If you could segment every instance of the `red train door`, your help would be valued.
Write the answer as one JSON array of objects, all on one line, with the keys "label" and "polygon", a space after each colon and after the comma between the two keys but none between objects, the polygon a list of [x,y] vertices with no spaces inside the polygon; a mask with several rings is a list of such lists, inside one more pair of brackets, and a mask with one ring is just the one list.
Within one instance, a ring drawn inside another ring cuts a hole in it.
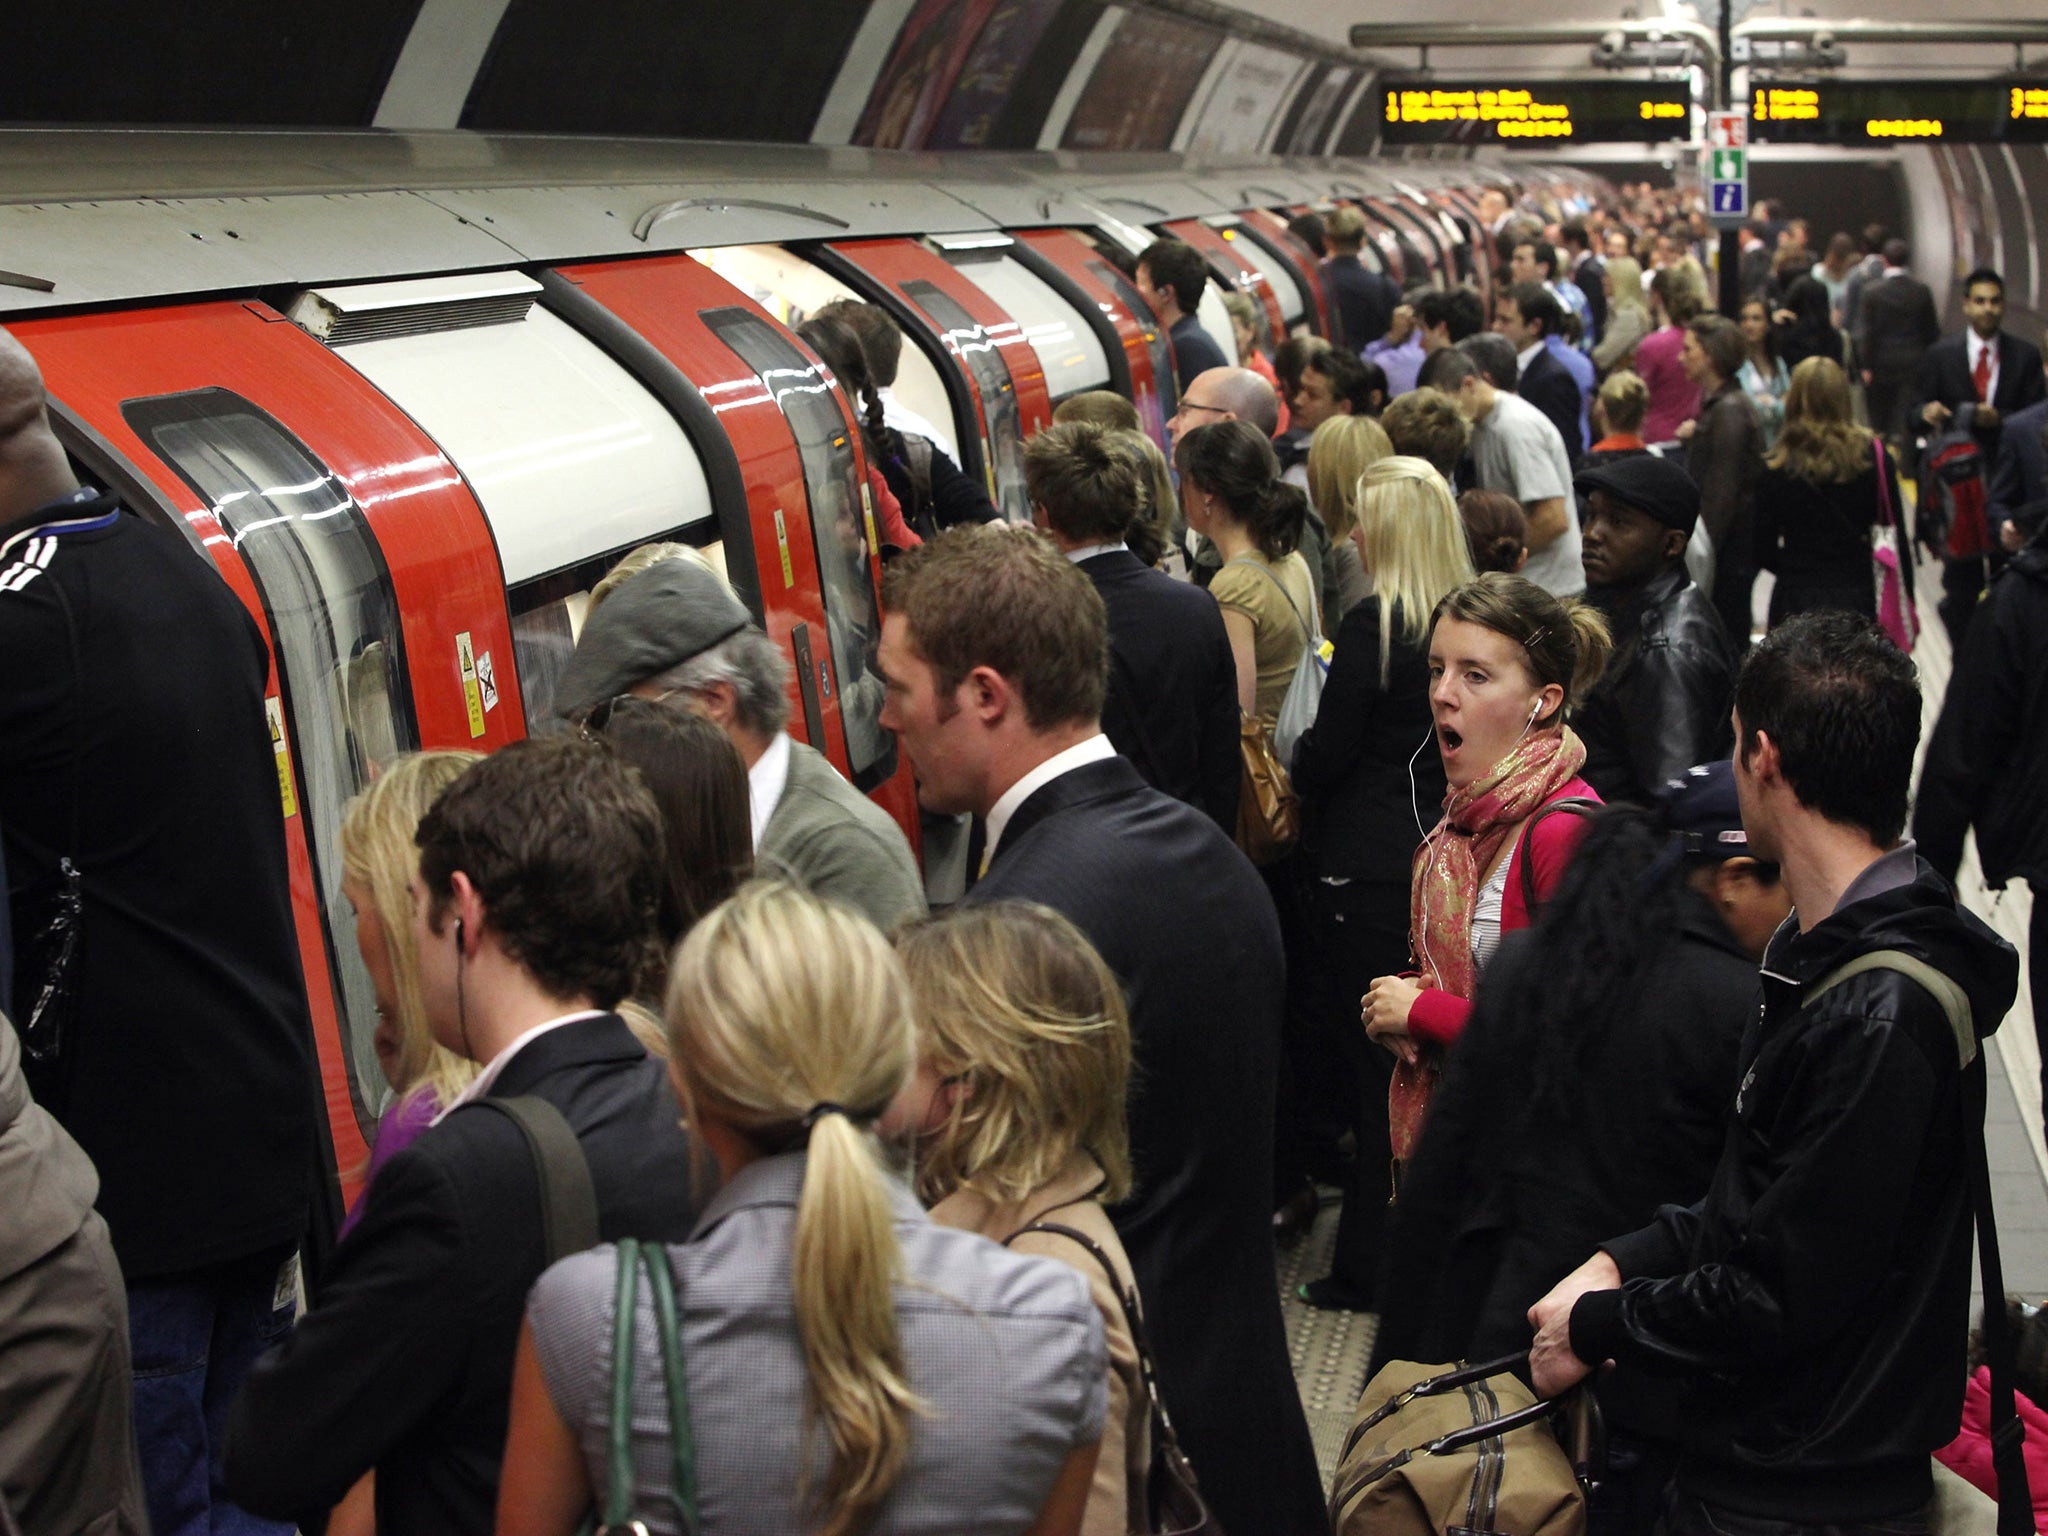
[{"label": "red train door", "polygon": [[1317,333],[1326,337],[1331,334],[1329,297],[1324,284],[1320,259],[1289,227],[1285,218],[1269,210],[1261,208],[1246,211],[1243,216],[1248,233],[1279,259],[1287,262],[1312,304]]},{"label": "red train door", "polygon": [[1111,332],[1124,355],[1131,397],[1148,433],[1164,452],[1167,448],[1165,429],[1174,388],[1171,347],[1165,332],[1125,279],[1087,242],[1068,230],[1038,229],[1017,232],[1019,259],[1039,270],[1050,281],[1056,277],[1070,286],[1078,298],[1085,298]]},{"label": "red train door", "polygon": [[[292,895],[335,1167],[347,1197],[355,1194],[384,1087],[371,1044],[375,1003],[358,953],[335,850],[341,810],[385,756],[416,747],[494,748],[525,734],[517,689],[486,687],[495,658],[510,664],[511,634],[491,535],[468,488],[434,443],[362,378],[266,304],[219,302],[167,309],[20,321],[13,329],[40,361],[52,390],[105,453],[124,458],[159,504],[184,521],[269,634]],[[227,807],[224,814],[263,814],[263,807]]]},{"label": "red train door", "polygon": [[971,380],[980,414],[992,501],[1007,520],[1028,521],[1031,513],[1023,478],[1022,447],[1024,440],[1051,423],[1051,405],[1040,361],[1021,327],[943,258],[915,239],[842,240],[802,249],[801,254],[866,295],[899,312],[907,299],[910,311],[937,335]]},{"label": "red train door", "polygon": [[1199,218],[1172,221],[1160,226],[1165,233],[1182,240],[1202,253],[1215,273],[1231,287],[1252,297],[1265,309],[1275,346],[1288,335],[1287,323],[1278,297],[1264,274],[1243,260],[1221,233]]},{"label": "red train door", "polygon": [[[827,754],[841,771],[891,813],[917,846],[919,821],[911,770],[879,723],[880,687],[872,653],[880,635],[876,585],[879,570],[859,438],[839,410],[837,392],[822,397],[775,387],[777,366],[828,377],[823,365],[747,296],[691,256],[673,255],[561,267],[546,276],[548,305],[601,343],[626,353],[633,337],[690,380],[711,408],[737,456],[763,627],[795,662],[792,732]],[[646,360],[620,358],[652,387]],[[738,541],[736,527],[725,536],[728,549]],[[607,336],[606,319],[625,333]]]}]

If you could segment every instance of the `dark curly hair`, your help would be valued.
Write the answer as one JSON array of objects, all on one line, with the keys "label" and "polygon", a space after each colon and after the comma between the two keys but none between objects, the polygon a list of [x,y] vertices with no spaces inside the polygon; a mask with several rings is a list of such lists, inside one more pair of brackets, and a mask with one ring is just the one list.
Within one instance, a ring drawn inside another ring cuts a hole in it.
[{"label": "dark curly hair", "polygon": [[657,917],[665,885],[663,824],[655,799],[611,750],[565,733],[513,743],[474,765],[444,791],[422,820],[416,836],[431,928],[438,934],[446,923],[455,871],[465,874],[484,902],[486,926],[541,987],[557,998],[589,997],[596,1007],[610,1009],[628,994],[658,953]]}]

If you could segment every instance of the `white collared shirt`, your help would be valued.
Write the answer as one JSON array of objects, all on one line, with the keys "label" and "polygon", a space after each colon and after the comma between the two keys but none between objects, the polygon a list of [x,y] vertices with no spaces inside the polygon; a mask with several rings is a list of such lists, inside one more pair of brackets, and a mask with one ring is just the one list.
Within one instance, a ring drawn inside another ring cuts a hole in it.
[{"label": "white collared shirt", "polygon": [[1546,343],[1542,338],[1535,343],[1517,353],[1518,370],[1525,372],[1536,355],[1546,350]]},{"label": "white collared shirt", "polygon": [[952,435],[902,403],[895,397],[891,387],[877,388],[877,394],[882,404],[884,426],[904,434],[924,437],[930,441],[958,466],[961,459]]},{"label": "white collared shirt", "polygon": [[1116,552],[1128,552],[1128,546],[1123,540],[1082,546],[1066,551],[1064,556],[1071,562],[1077,564],[1099,555]]},{"label": "white collared shirt", "polygon": [[1987,340],[1979,335],[1973,327],[1966,331],[1967,361],[1969,375],[1974,389],[1976,373],[1980,357],[1988,350],[1989,360],[1989,375],[1984,397],[1986,402],[1995,399],[1999,378],[1999,354],[1996,335]]},{"label": "white collared shirt", "polygon": [[1018,809],[1039,789],[1061,776],[1091,763],[1112,758],[1117,755],[1106,734],[1097,733],[1049,758],[1024,775],[1000,797],[985,818],[985,844],[987,855],[992,857],[1010,820]]},{"label": "white collared shirt", "polygon": [[792,756],[791,738],[784,732],[778,732],[748,772],[752,839],[755,851],[759,852],[766,828],[786,788]]},{"label": "white collared shirt", "polygon": [[538,1038],[561,1027],[586,1020],[604,1017],[604,1011],[592,1009],[580,1011],[546,1021],[523,1032],[494,1056],[479,1075],[447,1106],[436,1115],[431,1123],[437,1125],[456,1109],[485,1096],[494,1085],[515,1055]]}]

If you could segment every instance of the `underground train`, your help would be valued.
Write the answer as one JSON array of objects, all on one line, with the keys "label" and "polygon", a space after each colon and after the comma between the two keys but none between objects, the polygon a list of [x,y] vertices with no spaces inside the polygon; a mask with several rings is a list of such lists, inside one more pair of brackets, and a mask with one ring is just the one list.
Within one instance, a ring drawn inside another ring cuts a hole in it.
[{"label": "underground train", "polygon": [[[792,728],[918,837],[911,771],[877,721],[878,551],[860,438],[827,371],[789,326],[843,295],[884,305],[907,337],[896,394],[942,429],[1007,518],[1027,518],[1021,446],[1068,394],[1104,387],[1128,394],[1161,444],[1176,398],[1170,342],[1126,275],[1132,254],[1162,234],[1202,250],[1214,277],[1199,319],[1235,357],[1222,291],[1253,295],[1275,334],[1328,330],[1329,305],[1315,259],[1286,229],[1293,213],[1349,202],[1367,216],[1367,261],[1404,283],[1490,283],[1475,197],[1507,177],[1483,162],[1202,164],[1177,157],[932,157],[890,152],[484,137],[476,134],[0,133],[0,315],[44,368],[58,432],[84,475],[185,536],[255,614],[272,646],[268,709],[326,1117],[329,1194],[351,1198],[386,1091],[372,1051],[373,1001],[341,889],[336,830],[345,804],[393,754],[428,746],[491,749],[544,726],[592,584],[627,550],[654,539],[681,539],[704,550],[792,662]],[[1516,183],[1564,212],[1589,188],[1570,172],[1516,164]]]}]

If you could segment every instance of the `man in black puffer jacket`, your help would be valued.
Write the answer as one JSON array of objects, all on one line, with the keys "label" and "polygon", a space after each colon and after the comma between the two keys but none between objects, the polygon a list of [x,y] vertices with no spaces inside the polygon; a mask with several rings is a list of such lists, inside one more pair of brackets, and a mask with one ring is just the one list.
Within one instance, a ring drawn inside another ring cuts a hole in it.
[{"label": "man in black puffer jacket", "polygon": [[[1929,749],[1912,826],[1924,856],[1943,876],[1953,879],[1960,863],[1965,831],[1974,824],[1985,885],[1997,890],[2017,876],[2037,892],[2029,933],[2036,1036],[2048,1031],[2048,792],[2048,572],[2048,506],[2038,502],[2015,519],[2036,524],[2032,538],[1993,582],[1967,632]],[[2048,1102],[2048,1068],[2044,1068],[2044,1102]]]},{"label": "man in black puffer jacket", "polygon": [[1649,803],[1692,765],[1726,757],[1731,743],[1728,720],[1736,667],[1736,655],[1712,599],[1688,577],[1684,556],[1702,505],[1699,490],[1688,473],[1673,461],[1645,454],[1588,468],[1574,482],[1581,504],[1581,551],[1588,600],[1605,613],[1614,632],[1614,655],[1572,722],[1588,751],[1582,775],[1607,802]]},{"label": "man in black puffer jacket", "polygon": [[1834,981],[1847,963],[1878,950],[1902,951],[1962,986],[1978,1038],[1995,1030],[2017,992],[2016,952],[1958,904],[1950,886],[1901,839],[1921,705],[1913,664],[1865,620],[1821,611],[1782,624],[1753,652],[1737,683],[1737,787],[1753,854],[1780,862],[1795,912],[1765,951],[1762,1006],[1741,1048],[1744,1071],[1720,1160],[1706,1197],[1692,1207],[1664,1207],[1650,1227],[1610,1242],[1533,1308],[1532,1374],[1539,1394],[1560,1392],[1608,1359],[1687,1378],[1692,1394],[1684,1446],[1663,1519],[1670,1536],[1707,1536],[1715,1531],[1927,1530],[1931,1452],[1956,1434],[1970,1301],[1972,1219],[1965,1168],[1984,1100],[1981,1048],[1967,1068],[1942,1006],[1913,979],[1882,967]]}]

